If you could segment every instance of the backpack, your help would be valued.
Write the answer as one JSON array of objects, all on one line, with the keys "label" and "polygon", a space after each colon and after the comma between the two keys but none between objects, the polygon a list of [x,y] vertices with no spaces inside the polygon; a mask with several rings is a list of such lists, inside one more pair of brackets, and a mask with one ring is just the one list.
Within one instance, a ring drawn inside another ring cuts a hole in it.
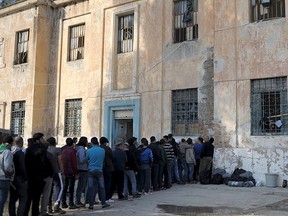
[{"label": "backpack", "polygon": [[221,174],[218,173],[214,175],[213,176],[211,180],[211,184],[223,184],[223,178]]}]

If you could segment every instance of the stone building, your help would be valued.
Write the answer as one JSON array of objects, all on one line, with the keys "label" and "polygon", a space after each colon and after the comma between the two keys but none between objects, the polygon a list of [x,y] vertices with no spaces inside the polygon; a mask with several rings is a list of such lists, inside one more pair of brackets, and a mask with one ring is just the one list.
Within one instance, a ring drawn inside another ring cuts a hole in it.
[{"label": "stone building", "polygon": [[182,0],[26,0],[19,1],[3,0],[0,4],[0,72],[1,76],[0,101],[0,127],[22,135],[27,139],[35,132],[42,131],[48,136],[55,136],[61,145],[67,137],[91,136],[107,136],[112,146],[117,138],[156,136],[158,139],[171,132],[178,138],[197,137],[206,133],[215,138],[215,166],[231,171],[236,167],[242,167],[253,172],[257,178],[264,179],[264,173],[280,173],[279,183],[285,177],[288,170],[286,160],[288,127],[287,122],[287,65],[288,52],[286,48],[287,22],[285,15],[288,5],[287,0]]}]

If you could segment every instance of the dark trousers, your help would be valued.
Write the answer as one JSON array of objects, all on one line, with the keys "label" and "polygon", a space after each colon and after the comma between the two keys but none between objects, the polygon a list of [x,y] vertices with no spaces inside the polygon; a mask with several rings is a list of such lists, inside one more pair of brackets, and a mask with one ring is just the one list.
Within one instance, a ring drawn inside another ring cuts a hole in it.
[{"label": "dark trousers", "polygon": [[110,195],[112,198],[113,194],[114,191],[116,187],[117,189],[118,199],[122,199],[124,196],[123,197],[124,181],[124,171],[120,171],[116,170],[118,171],[115,170],[112,175],[112,184],[110,192]]},{"label": "dark trousers", "polygon": [[193,180],[198,181],[199,175],[200,160],[201,159],[196,159],[196,166],[195,164],[194,169]]},{"label": "dark trousers", "polygon": [[139,187],[138,191],[140,192],[144,189],[145,192],[148,193],[150,188],[151,182],[151,169],[149,165],[145,166],[142,166],[140,170],[140,178]]},{"label": "dark trousers", "polygon": [[69,188],[69,206],[73,206],[74,204],[74,192],[75,180],[75,176],[65,176],[64,190],[63,191],[62,204],[67,204],[66,199],[67,201],[66,193],[67,195],[68,186]]},{"label": "dark trousers", "polygon": [[104,200],[108,200],[112,198],[110,191],[111,191],[112,176],[112,172],[108,171],[105,171],[103,172],[104,176],[105,189],[106,199]]},{"label": "dark trousers", "polygon": [[160,190],[163,186],[163,178],[164,168],[164,164],[160,163],[159,165],[158,180],[158,186]]},{"label": "dark trousers", "polygon": [[[23,182],[23,180],[19,179],[20,180],[16,179],[15,180],[12,184],[14,186],[10,186],[10,191],[9,210],[9,215],[12,216],[23,216],[25,213],[26,206],[28,197],[27,196],[27,182]],[[16,215],[16,203],[19,199],[19,202]]]},{"label": "dark trousers", "polygon": [[152,179],[152,182],[153,190],[159,190],[158,180],[159,172],[159,164],[153,164],[152,167],[152,177],[151,175]]},{"label": "dark trousers", "polygon": [[23,215],[28,216],[30,210],[31,202],[32,204],[32,216],[38,216],[39,214],[39,208],[40,198],[44,188],[45,184],[45,182],[43,178],[41,177],[34,177],[36,178],[29,179],[28,182],[28,187],[27,191],[28,197],[26,205],[25,214]]}]

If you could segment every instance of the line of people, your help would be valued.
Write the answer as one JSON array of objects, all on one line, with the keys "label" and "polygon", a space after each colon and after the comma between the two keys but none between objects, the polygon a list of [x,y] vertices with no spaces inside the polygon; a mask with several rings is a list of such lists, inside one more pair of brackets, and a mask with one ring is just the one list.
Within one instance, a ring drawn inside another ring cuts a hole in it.
[{"label": "line of people", "polygon": [[[98,140],[95,136],[91,139],[89,144],[87,137],[75,138],[66,138],[66,145],[61,148],[57,147],[56,139],[52,136],[45,141],[43,133],[36,133],[28,141],[28,148],[23,151],[23,137],[6,136],[0,148],[0,216],[2,215],[4,205],[10,190],[9,207],[9,216],[28,216],[30,209],[33,216],[48,216],[52,213],[65,214],[64,208],[74,209],[84,207],[87,203],[89,209],[93,209],[98,200],[96,196],[97,192],[103,209],[109,207],[114,193],[117,191],[118,200],[128,200],[129,193],[134,198],[138,198],[142,195],[147,195],[152,192],[171,188],[173,183],[183,184],[197,182],[199,171],[211,170],[214,149],[213,142],[208,136],[204,136],[204,140],[200,137],[193,143],[192,139],[182,139],[179,145],[170,133],[157,142],[154,136],[150,137],[150,144],[146,138],[141,138],[141,144],[137,147],[137,138],[133,137],[126,142],[122,140],[117,141],[113,151],[109,146],[109,142],[106,137],[102,137]],[[16,212],[16,204],[18,200],[18,207]],[[76,181],[78,187],[75,189]]]}]

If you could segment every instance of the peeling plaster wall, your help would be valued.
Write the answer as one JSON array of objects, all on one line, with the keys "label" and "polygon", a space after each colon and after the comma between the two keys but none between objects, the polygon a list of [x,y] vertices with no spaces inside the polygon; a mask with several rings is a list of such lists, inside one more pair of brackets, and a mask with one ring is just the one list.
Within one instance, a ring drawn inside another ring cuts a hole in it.
[{"label": "peeling plaster wall", "polygon": [[[251,136],[251,126],[250,91],[251,79],[255,79],[282,76],[287,76],[287,64],[288,52],[286,48],[287,44],[287,18],[282,18],[265,21],[250,23],[249,5],[249,1],[245,1],[235,0],[231,1],[225,0],[215,0],[216,19],[215,30],[215,59],[214,88],[215,96],[214,105],[215,117],[214,121],[215,125],[215,145],[217,148],[214,159],[216,167],[223,167],[232,172],[237,166],[253,172],[256,179],[262,180],[265,184],[265,173],[279,173],[278,185],[280,185],[283,179],[287,178],[287,138],[284,136]],[[288,2],[286,1],[286,10]]]}]

